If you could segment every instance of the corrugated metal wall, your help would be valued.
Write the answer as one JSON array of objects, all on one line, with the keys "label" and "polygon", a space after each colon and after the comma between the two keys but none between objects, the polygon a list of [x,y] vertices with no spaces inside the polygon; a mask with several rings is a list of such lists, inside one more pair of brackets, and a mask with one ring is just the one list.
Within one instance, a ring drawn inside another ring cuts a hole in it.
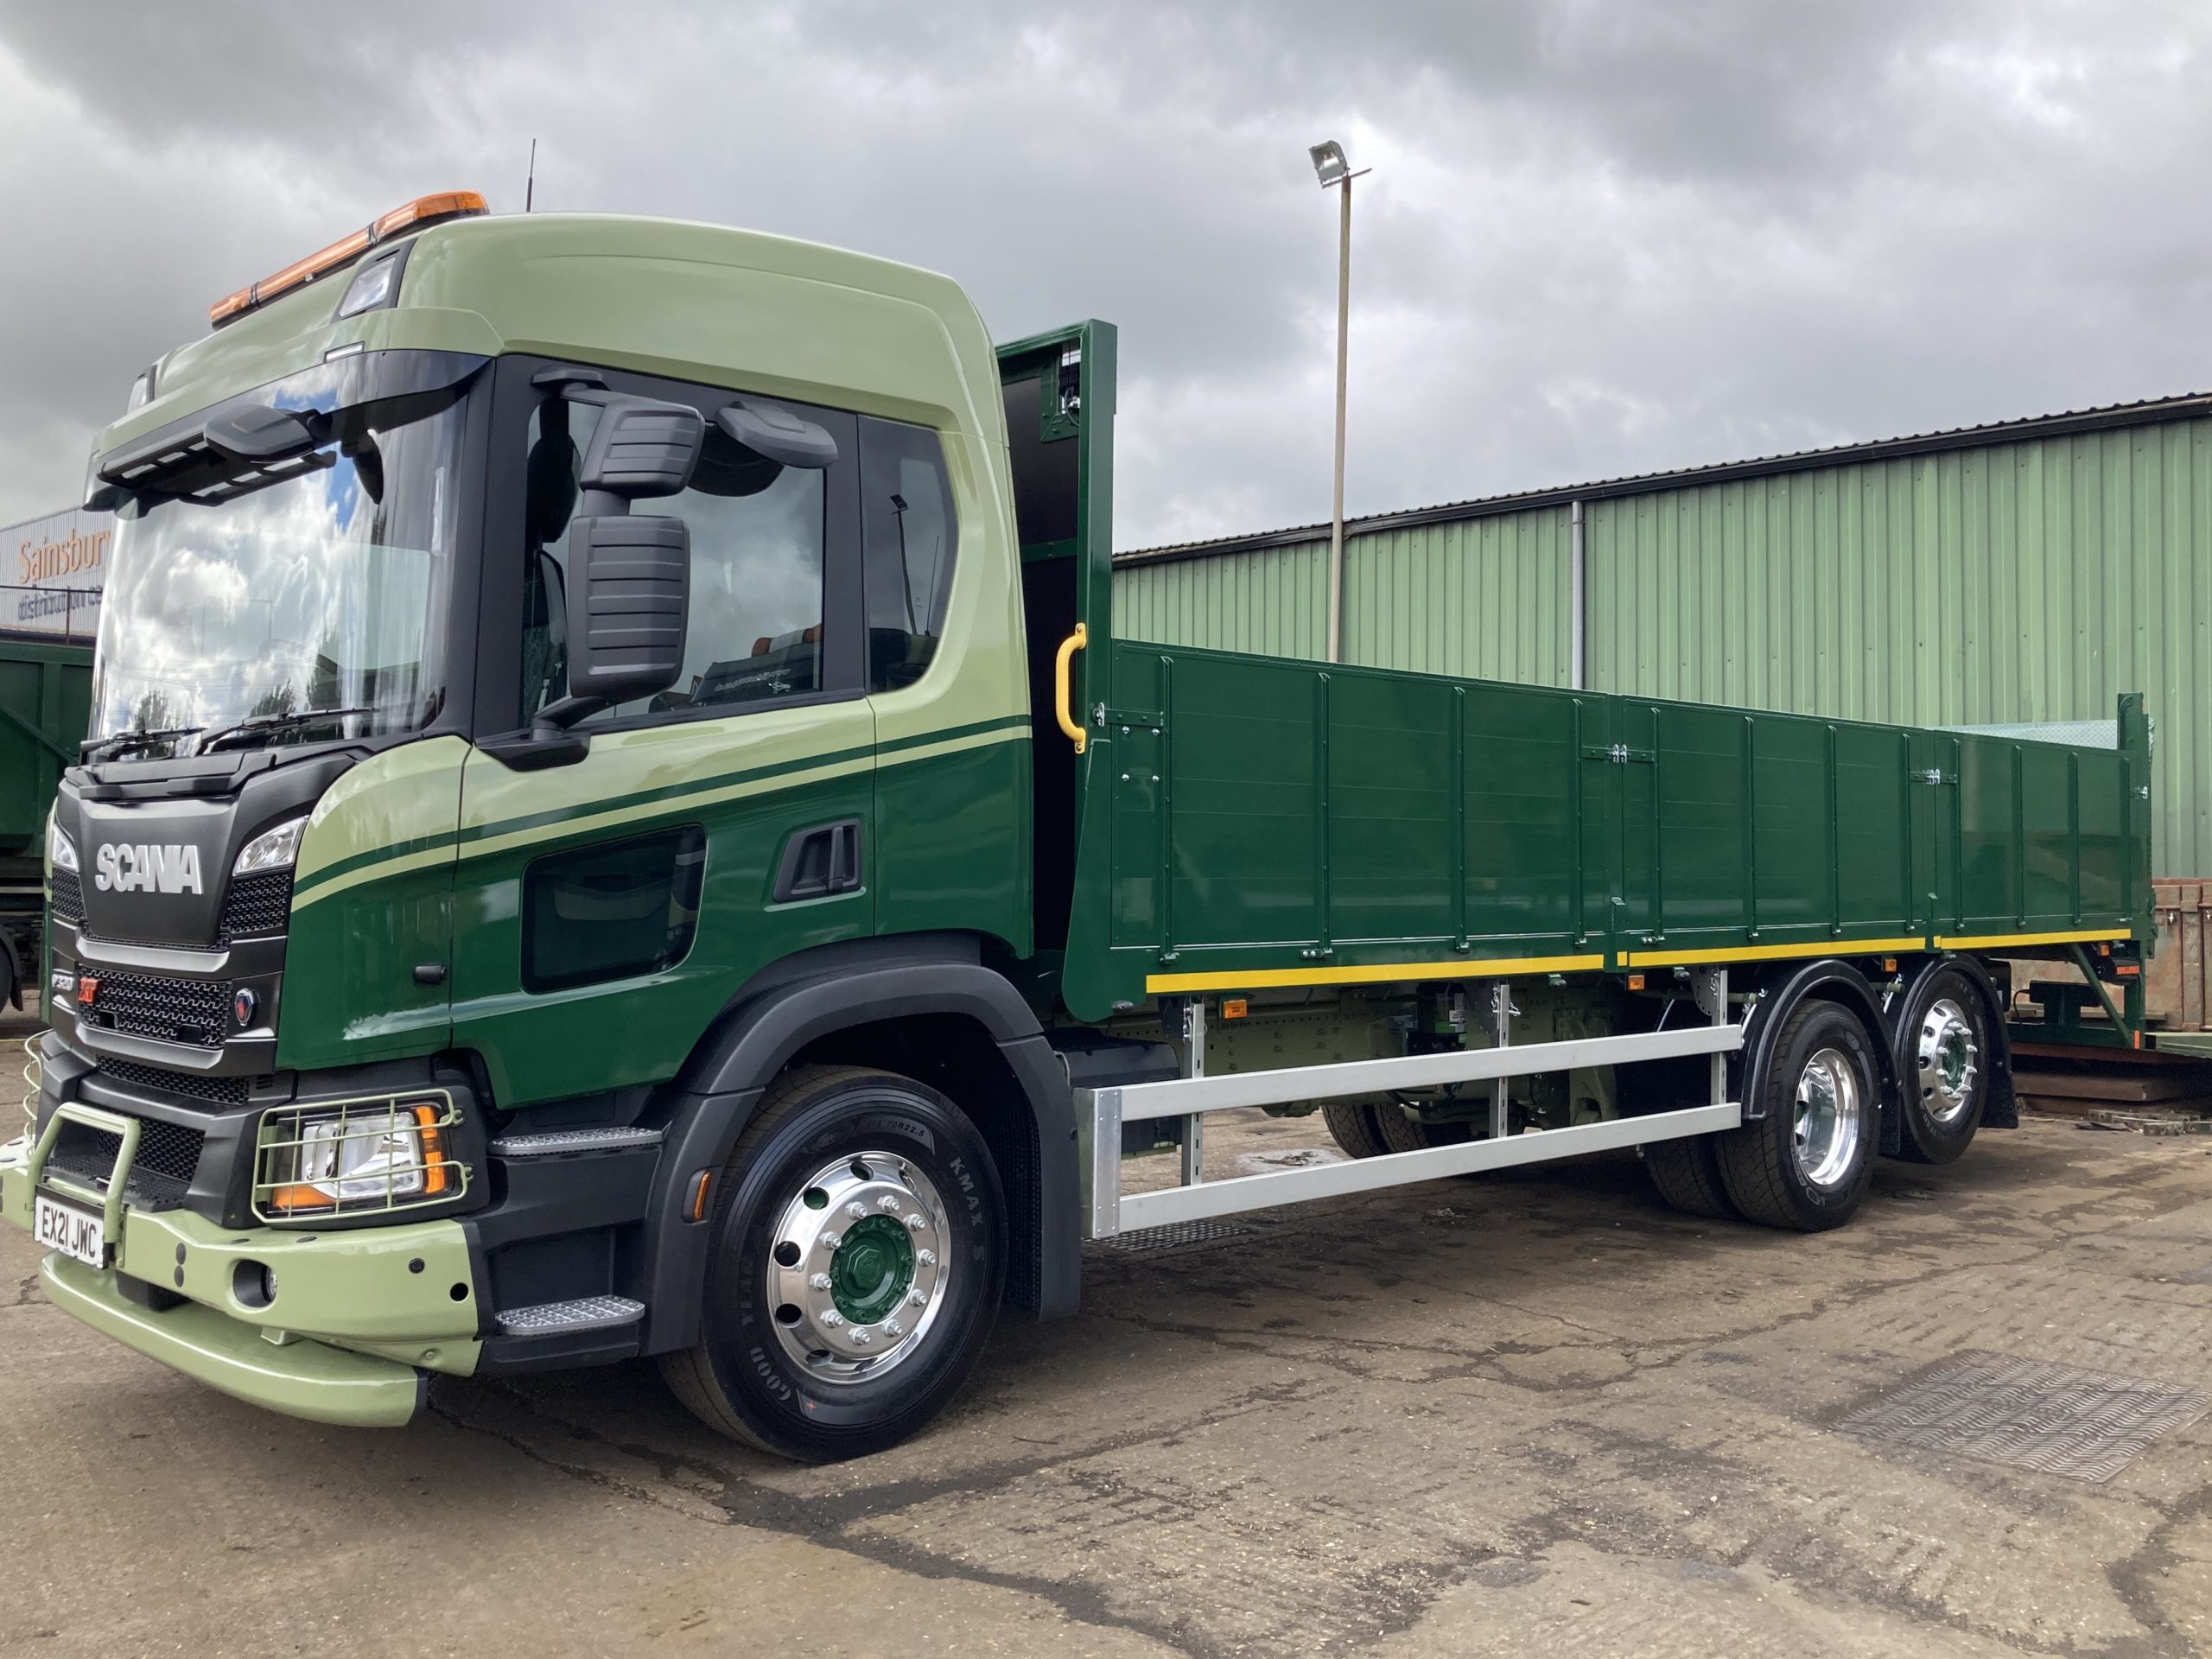
[{"label": "corrugated metal wall", "polygon": [[[2120,691],[2145,690],[2157,726],[2155,865],[2158,874],[2212,876],[2212,421],[2187,420],[1835,467],[1592,501],[1585,511],[1588,683],[1594,689],[1922,725],[2109,719]],[[1569,514],[1555,507],[1352,537],[1347,541],[1346,656],[1357,662],[1555,685],[1569,680]],[[1129,567],[1116,573],[1116,630],[1128,638],[1306,656],[1321,654],[1326,542]]]},{"label": "corrugated metal wall", "polygon": [[[1567,683],[1572,535],[1567,510],[1553,509],[1348,537],[1345,550],[1345,654],[1352,662],[1522,683]],[[1325,654],[1327,542],[1123,569],[1115,577],[1116,631],[1122,638],[1315,658]]]}]

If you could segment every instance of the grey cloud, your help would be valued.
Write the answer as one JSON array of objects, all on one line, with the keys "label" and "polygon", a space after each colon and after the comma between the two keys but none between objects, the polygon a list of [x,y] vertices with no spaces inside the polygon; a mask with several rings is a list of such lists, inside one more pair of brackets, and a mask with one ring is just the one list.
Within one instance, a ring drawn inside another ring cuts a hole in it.
[{"label": "grey cloud", "polygon": [[2108,10],[2054,0],[1827,5],[1706,0],[1365,5],[1305,0],[1173,9],[1102,1],[1062,13],[1014,4],[439,5],[394,0],[373,9],[0,5],[0,216],[14,245],[0,329],[0,522],[59,505],[77,486],[85,443],[146,359],[202,327],[208,300],[422,188],[480,182],[501,209],[518,207],[527,140],[540,138],[540,206],[679,213],[854,245],[943,269],[966,284],[1001,338],[1095,314],[1122,326],[1122,544],[1314,520],[1326,512],[1336,216],[1305,164],[1304,144],[1333,134],[1376,169],[1357,195],[1351,506],[1364,512],[2212,385],[2200,332],[2212,239],[2194,212],[2212,118],[2196,90],[2212,22],[2170,0]]}]

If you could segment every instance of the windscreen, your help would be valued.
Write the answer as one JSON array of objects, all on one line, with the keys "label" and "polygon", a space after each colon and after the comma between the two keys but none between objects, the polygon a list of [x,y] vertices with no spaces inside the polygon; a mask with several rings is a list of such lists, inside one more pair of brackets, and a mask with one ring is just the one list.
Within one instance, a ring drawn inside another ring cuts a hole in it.
[{"label": "windscreen", "polygon": [[416,729],[435,715],[444,696],[443,621],[461,488],[466,391],[450,387],[321,413],[324,441],[275,480],[188,494],[138,493],[119,506],[99,639],[92,737],[171,732],[175,736],[130,745],[141,754],[186,755],[245,742],[311,741]]}]

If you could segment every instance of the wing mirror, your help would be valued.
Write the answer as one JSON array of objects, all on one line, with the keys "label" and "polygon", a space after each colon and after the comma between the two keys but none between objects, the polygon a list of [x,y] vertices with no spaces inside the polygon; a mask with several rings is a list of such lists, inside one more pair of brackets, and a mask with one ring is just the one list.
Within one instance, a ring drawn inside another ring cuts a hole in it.
[{"label": "wing mirror", "polygon": [[839,452],[835,438],[827,429],[779,404],[741,397],[718,412],[717,425],[730,438],[759,455],[788,467],[810,470],[827,469],[836,462]]},{"label": "wing mirror", "polygon": [[683,673],[688,623],[689,533],[682,518],[631,513],[632,500],[680,493],[696,467],[705,433],[704,417],[693,407],[640,398],[616,398],[606,404],[582,468],[580,512],[569,521],[567,648],[569,695],[546,706],[527,730],[482,743],[487,753],[521,771],[581,760],[588,741],[568,729],[594,712],[667,690]]}]

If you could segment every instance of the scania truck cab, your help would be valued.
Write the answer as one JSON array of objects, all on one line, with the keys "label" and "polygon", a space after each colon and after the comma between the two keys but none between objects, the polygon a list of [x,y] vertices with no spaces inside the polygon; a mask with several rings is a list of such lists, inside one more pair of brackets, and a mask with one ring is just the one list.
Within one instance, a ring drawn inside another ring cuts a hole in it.
[{"label": "scania truck cab", "polygon": [[[869,1452],[925,1424],[959,1389],[1001,1308],[1048,1318],[1074,1306],[1085,1236],[1615,1146],[1644,1146],[1662,1190],[1686,1207],[1800,1228],[1847,1218],[1878,1151],[1943,1162],[2009,1111],[2001,987],[1978,952],[2068,952],[2114,981],[2147,931],[2147,738],[2128,702],[2119,750],[1979,749],[1971,739],[1116,643],[1109,608],[1113,329],[1094,322],[998,348],[947,279],[867,257],[713,226],[597,216],[492,217],[463,192],[423,199],[217,305],[211,333],[150,366],[91,460],[87,499],[117,514],[86,741],[48,831],[51,972],[30,1121],[0,1155],[0,1211],[39,1235],[50,1299],[141,1351],[257,1404],[342,1424],[404,1424],[432,1378],[653,1357],[694,1411],[752,1445],[810,1459]],[[1204,1113],[1320,1104],[1350,1159],[1325,1169],[1205,1181]],[[1120,1158],[1163,1142],[1182,1148],[1176,1188],[1123,1195]],[[2012,767],[2002,826],[1974,816],[1999,764]]]}]

